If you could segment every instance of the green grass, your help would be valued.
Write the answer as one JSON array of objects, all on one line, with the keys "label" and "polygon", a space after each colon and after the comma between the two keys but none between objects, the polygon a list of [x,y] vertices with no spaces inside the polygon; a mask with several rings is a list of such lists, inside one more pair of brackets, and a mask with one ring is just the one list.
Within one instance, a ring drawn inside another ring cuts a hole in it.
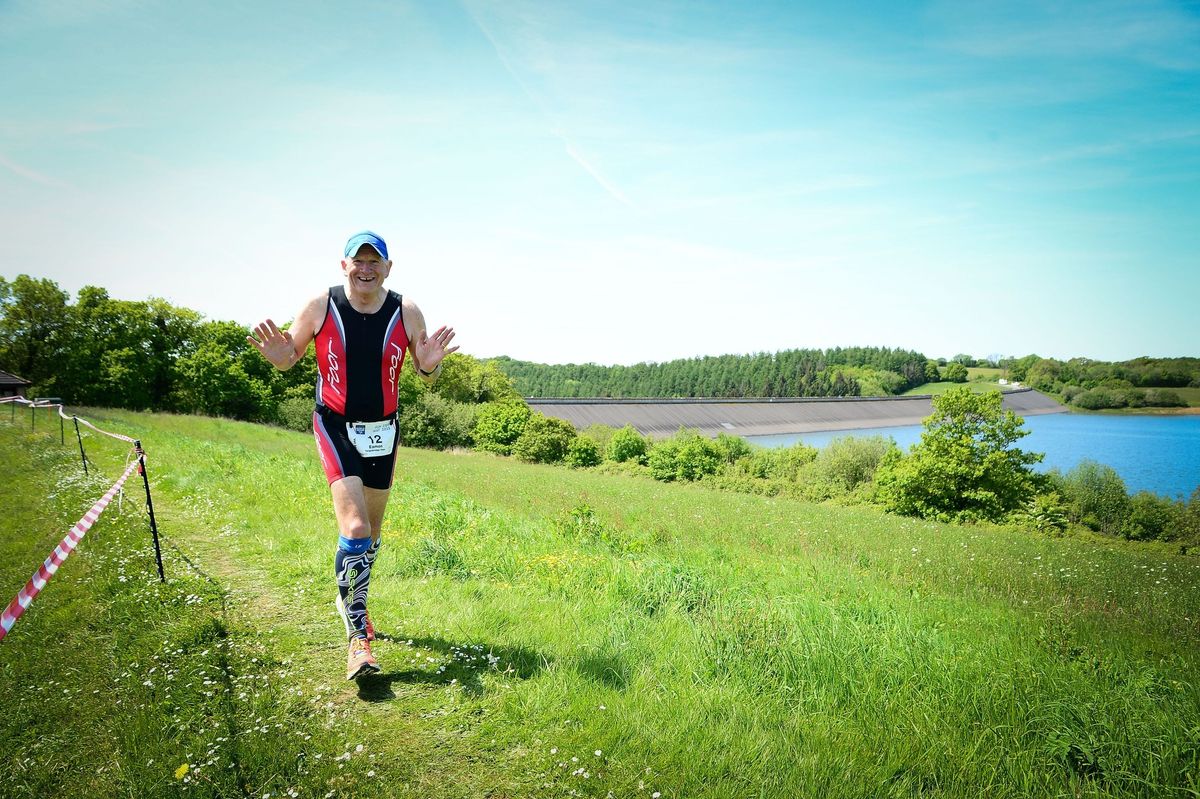
[{"label": "green grass", "polygon": [[1190,407],[1200,407],[1200,387],[1195,388],[1186,387],[1182,388],[1174,388],[1169,390],[1175,391],[1183,400],[1187,402]]},{"label": "green grass", "polygon": [[[383,676],[359,689],[341,679],[345,647],[332,603],[333,515],[310,437],[252,425],[186,417],[91,410],[90,417],[142,439],[149,455],[156,510],[165,536],[218,581],[228,596],[231,649],[271,663],[266,669],[239,659],[231,673],[266,677],[254,714],[284,719],[280,758],[239,759],[247,787],[294,785],[301,795],[324,796],[335,778],[344,794],[416,796],[880,796],[1195,796],[1200,786],[1200,560],[1165,545],[1138,545],[1093,537],[1048,538],[1009,528],[942,525],[886,516],[873,509],[822,506],[552,467],[529,466],[486,455],[402,450],[371,597]],[[15,590],[80,508],[56,488],[42,540],[26,540],[45,505],[43,483],[32,479],[12,489],[26,507],[6,531],[4,582]],[[57,654],[44,631],[56,603],[75,597],[86,614],[95,586],[68,563],[0,647],[0,674]],[[48,753],[27,753],[36,703],[23,701],[8,716],[3,761],[19,796],[71,783],[34,784],[33,767],[11,768],[23,758],[51,764]],[[239,795],[236,785],[176,784],[151,768],[98,781],[95,795]],[[134,605],[154,630],[172,630],[157,594]],[[2,454],[42,451],[0,419]],[[91,637],[112,642],[129,626],[103,616],[89,623]],[[103,660],[73,680],[93,688],[107,685]],[[107,474],[119,470],[123,457],[115,445],[95,454]],[[58,470],[70,469],[70,450],[44,435],[44,459],[61,450]],[[78,775],[108,760],[99,750],[79,755]],[[99,525],[76,554],[105,551]],[[214,599],[179,609],[220,619]],[[125,573],[149,574],[144,548]],[[87,699],[94,714],[110,714],[109,699]],[[350,752],[337,769],[300,774]],[[170,589],[189,577],[175,561]],[[213,721],[246,718],[212,708]],[[154,714],[141,735],[159,735]],[[162,754],[173,769],[185,751]]]},{"label": "green grass", "polygon": [[941,381],[922,384],[905,392],[900,396],[925,395],[940,395],[955,387],[965,385],[975,393],[985,393],[991,391],[1004,390],[994,381],[989,382],[971,381],[964,383],[956,383],[948,381]]}]

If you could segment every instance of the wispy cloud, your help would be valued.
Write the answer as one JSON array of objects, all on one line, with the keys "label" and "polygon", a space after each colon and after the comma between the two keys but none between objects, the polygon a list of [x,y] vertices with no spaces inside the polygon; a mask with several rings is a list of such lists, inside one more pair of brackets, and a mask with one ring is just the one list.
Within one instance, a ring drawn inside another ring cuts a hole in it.
[{"label": "wispy cloud", "polygon": [[56,188],[69,188],[68,184],[28,167],[22,165],[13,161],[0,153],[0,165],[6,168],[15,174],[28,180],[44,185]]},{"label": "wispy cloud", "polygon": [[497,38],[468,2],[464,2],[464,9],[475,25],[487,40],[507,73],[519,87],[523,93],[539,110],[550,126],[549,133],[563,143],[566,154],[612,197],[627,207],[632,207],[632,203],[620,188],[597,168],[591,160],[583,155],[579,148],[568,134],[562,122],[538,93],[534,92],[515,67],[505,48],[498,42]]},{"label": "wispy cloud", "polygon": [[582,155],[571,141],[564,136],[559,136],[564,144],[567,154],[577,163],[602,187],[615,199],[629,207],[633,205],[620,189],[616,186],[587,159]]}]

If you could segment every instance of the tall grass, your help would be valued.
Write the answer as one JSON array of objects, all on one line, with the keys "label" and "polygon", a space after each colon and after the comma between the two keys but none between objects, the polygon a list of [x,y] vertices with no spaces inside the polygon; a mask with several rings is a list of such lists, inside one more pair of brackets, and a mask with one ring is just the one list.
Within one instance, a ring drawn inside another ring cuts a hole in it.
[{"label": "tall grass", "polygon": [[[158,415],[94,412],[147,445],[163,533],[218,579],[231,598],[233,619],[274,663],[271,701],[308,709],[289,718],[331,738],[291,751],[309,764],[363,744],[355,777],[364,795],[403,796],[1043,796],[1191,796],[1200,790],[1200,589],[1200,560],[1160,545],[1134,545],[1097,538],[1049,538],[1007,528],[942,525],[890,517],[870,508],[829,507],[552,467],[528,466],[481,454],[402,450],[370,599],[383,675],[358,687],[340,680],[345,648],[332,601],[333,515],[309,437],[238,423]],[[298,687],[330,704],[307,704],[287,692]],[[323,774],[297,788],[324,796]],[[248,775],[262,779],[273,764],[256,759]]]}]

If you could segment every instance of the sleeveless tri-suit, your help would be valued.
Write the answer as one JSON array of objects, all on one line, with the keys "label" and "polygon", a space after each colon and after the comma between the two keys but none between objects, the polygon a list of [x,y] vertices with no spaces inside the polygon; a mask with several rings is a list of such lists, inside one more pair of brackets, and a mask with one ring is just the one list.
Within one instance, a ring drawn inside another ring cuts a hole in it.
[{"label": "sleeveless tri-suit", "polygon": [[347,424],[390,421],[394,431],[398,409],[398,387],[408,342],[403,320],[401,296],[390,290],[380,309],[372,314],[365,314],[351,307],[344,286],[330,287],[326,315],[315,337],[318,372],[313,429],[322,463],[329,483],[350,476],[359,476],[367,488],[387,489],[391,486],[395,457],[394,445],[388,456],[364,457],[351,441]]}]

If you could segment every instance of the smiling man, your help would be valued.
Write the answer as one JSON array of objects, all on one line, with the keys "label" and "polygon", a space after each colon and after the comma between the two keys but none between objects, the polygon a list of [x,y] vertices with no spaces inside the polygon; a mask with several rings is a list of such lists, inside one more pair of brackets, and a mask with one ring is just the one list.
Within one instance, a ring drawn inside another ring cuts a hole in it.
[{"label": "smiling man", "polygon": [[459,348],[448,346],[454,337],[453,329],[444,326],[428,337],[422,312],[412,301],[382,286],[393,268],[384,239],[369,230],[348,239],[341,266],[345,283],[328,289],[305,304],[288,331],[281,331],[270,318],[256,326],[248,340],[278,369],[287,370],[303,357],[310,343],[315,341],[318,369],[313,427],[319,455],[330,486],[339,529],[338,545],[335,554],[336,604],[349,636],[347,680],[380,671],[369,645],[375,633],[366,609],[371,569],[379,550],[381,529],[394,471],[400,373],[407,352],[424,382],[436,381],[444,357]]}]

